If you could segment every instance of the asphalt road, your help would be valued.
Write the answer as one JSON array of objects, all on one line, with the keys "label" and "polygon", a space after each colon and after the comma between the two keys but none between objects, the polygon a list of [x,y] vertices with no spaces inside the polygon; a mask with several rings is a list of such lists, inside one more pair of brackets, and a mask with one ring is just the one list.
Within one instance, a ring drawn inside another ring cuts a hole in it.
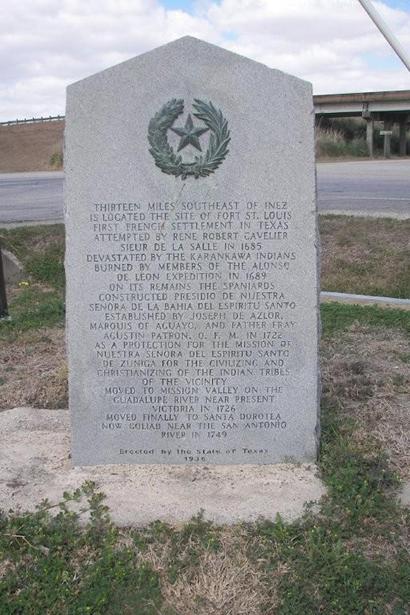
[{"label": "asphalt road", "polygon": [[63,172],[38,172],[36,173],[14,173],[0,174],[0,224],[19,222],[39,222],[62,221],[63,217]]},{"label": "asphalt road", "polygon": [[321,212],[343,213],[410,218],[410,159],[401,160],[353,161],[349,162],[321,163],[317,165],[318,193],[318,207]]},{"label": "asphalt road", "polygon": [[[410,159],[403,160],[363,161],[321,163],[317,165],[318,177],[318,207],[321,212],[342,213],[410,218]],[[24,173],[0,174],[0,224],[31,222],[42,222],[61,221],[63,217],[63,172],[58,172]]]}]

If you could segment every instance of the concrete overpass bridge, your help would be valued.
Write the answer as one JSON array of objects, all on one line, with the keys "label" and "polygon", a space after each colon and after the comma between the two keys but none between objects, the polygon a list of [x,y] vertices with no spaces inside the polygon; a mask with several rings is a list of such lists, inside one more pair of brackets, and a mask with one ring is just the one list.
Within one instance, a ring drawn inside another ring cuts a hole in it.
[{"label": "concrete overpass bridge", "polygon": [[390,145],[392,130],[395,123],[399,124],[399,152],[401,156],[406,155],[407,145],[407,126],[410,121],[410,90],[402,90],[398,91],[366,92],[339,94],[314,95],[314,106],[316,117],[363,117],[367,123],[367,143],[370,157],[374,155],[374,121],[383,121],[384,145],[384,157],[390,157]]},{"label": "concrete overpass bridge", "polygon": [[[410,121],[410,90],[403,90],[399,91],[367,92],[317,95],[313,96],[315,113],[317,118],[324,117],[332,118],[343,117],[361,117],[367,121],[367,141],[369,154],[372,158],[374,151],[374,122],[383,122],[384,133],[384,152],[386,157],[390,157],[390,144],[392,127],[396,122],[399,126],[399,152],[402,156],[406,155],[407,145],[407,126]],[[19,127],[29,124],[36,124],[43,123],[60,125],[61,139],[64,128],[64,116],[50,116],[46,117],[25,119],[0,122],[0,129],[10,127]],[[55,147],[55,137],[51,146]]]}]

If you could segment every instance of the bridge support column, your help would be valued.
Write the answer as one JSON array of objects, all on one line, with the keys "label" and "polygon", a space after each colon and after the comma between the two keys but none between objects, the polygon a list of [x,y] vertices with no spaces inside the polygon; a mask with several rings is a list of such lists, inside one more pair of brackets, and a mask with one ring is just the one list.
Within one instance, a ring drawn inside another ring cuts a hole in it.
[{"label": "bridge support column", "polygon": [[385,132],[384,137],[384,157],[386,158],[390,158],[391,156],[391,136],[390,132],[392,129],[393,125],[393,121],[391,120],[385,120],[384,123],[384,128]]},{"label": "bridge support column", "polygon": [[406,133],[407,125],[407,117],[405,117],[400,119],[399,126],[399,155],[402,156],[406,156],[407,150],[407,137]]},{"label": "bridge support column", "polygon": [[374,156],[374,119],[371,117],[366,117],[366,136],[368,152],[369,157],[373,158]]}]

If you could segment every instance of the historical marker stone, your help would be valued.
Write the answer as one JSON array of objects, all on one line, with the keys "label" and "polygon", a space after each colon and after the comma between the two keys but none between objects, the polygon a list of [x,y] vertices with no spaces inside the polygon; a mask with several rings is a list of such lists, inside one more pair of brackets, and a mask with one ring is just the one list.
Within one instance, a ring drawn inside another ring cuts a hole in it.
[{"label": "historical marker stone", "polygon": [[318,384],[318,286],[312,91],[309,83],[190,37],[186,37],[69,86],[65,138],[68,339],[74,464],[133,463],[233,464],[315,460],[317,444]]}]

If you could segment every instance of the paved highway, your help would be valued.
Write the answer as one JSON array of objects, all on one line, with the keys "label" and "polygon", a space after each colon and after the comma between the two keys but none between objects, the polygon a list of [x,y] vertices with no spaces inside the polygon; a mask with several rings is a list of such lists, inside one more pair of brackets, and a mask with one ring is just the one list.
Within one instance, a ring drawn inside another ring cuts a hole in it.
[{"label": "paved highway", "polygon": [[14,173],[0,174],[0,225],[10,223],[63,221],[63,172],[38,172],[36,173]]},{"label": "paved highway", "polygon": [[410,218],[410,159],[389,160],[318,163],[317,168],[318,190],[318,207],[321,212],[344,213],[383,216],[391,216],[403,218]]},{"label": "paved highway", "polygon": [[[345,213],[366,215],[391,216],[410,219],[410,159],[403,160],[357,161],[318,164],[318,202],[319,210],[324,213]],[[24,173],[0,174],[0,224],[31,222],[42,222],[61,221],[63,216],[63,172],[49,172],[47,173]]]}]

